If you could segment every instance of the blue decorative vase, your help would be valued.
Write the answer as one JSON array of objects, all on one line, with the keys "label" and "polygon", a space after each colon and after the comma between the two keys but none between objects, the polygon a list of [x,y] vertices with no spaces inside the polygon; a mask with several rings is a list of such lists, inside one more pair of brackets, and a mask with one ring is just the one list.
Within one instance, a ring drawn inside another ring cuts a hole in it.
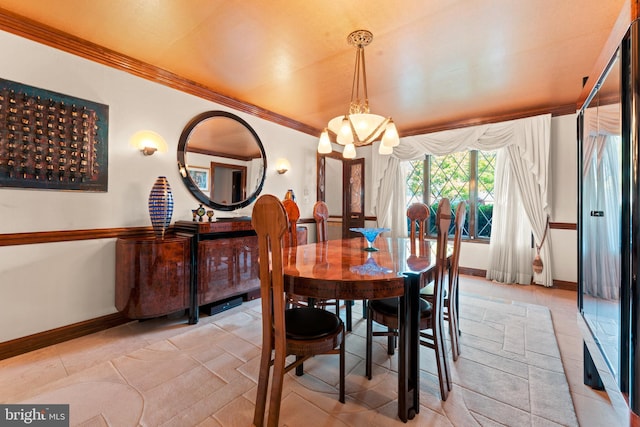
[{"label": "blue decorative vase", "polygon": [[148,204],[149,212],[152,225],[155,234],[157,238],[164,239],[164,235],[170,224],[173,210],[173,198],[170,186],[165,176],[159,176],[155,182],[150,192]]}]

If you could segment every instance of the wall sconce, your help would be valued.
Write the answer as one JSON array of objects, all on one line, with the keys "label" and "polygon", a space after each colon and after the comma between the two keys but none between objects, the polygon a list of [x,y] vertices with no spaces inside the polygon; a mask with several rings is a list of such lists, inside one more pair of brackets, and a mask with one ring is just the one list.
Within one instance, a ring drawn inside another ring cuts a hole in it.
[{"label": "wall sconce", "polygon": [[167,151],[167,145],[164,139],[158,134],[152,131],[147,130],[143,130],[135,133],[130,140],[130,144],[146,156],[153,155],[156,151],[165,152]]},{"label": "wall sconce", "polygon": [[157,150],[157,148],[156,147],[148,146],[144,146],[141,150],[142,153],[146,156],[153,155]]},{"label": "wall sconce", "polygon": [[287,172],[290,168],[290,164],[288,160],[284,158],[281,158],[276,161],[276,171],[281,175]]}]

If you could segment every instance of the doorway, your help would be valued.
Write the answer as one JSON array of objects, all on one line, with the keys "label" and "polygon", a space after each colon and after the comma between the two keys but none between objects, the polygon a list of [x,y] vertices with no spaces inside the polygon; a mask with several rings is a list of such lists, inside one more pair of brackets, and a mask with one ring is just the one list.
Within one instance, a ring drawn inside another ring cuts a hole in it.
[{"label": "doorway", "polygon": [[317,154],[317,199],[326,202],[329,211],[328,234],[328,239],[358,237],[348,229],[355,227],[364,227],[365,222],[364,203],[364,184],[365,180],[364,171],[364,158],[356,159],[343,159],[341,153],[334,152],[327,154]]}]

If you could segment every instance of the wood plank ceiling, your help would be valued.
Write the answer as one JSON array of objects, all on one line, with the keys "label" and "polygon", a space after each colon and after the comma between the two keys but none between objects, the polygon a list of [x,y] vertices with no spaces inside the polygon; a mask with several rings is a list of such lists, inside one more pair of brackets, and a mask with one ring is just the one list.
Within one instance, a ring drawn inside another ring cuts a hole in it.
[{"label": "wood plank ceiling", "polygon": [[[549,112],[564,113],[575,111],[584,78],[590,74],[626,0],[473,0],[403,0],[327,0],[320,2],[289,0],[55,0],[40,1],[0,0],[0,17],[18,17],[29,25],[18,33],[45,42],[47,32],[67,34],[166,71],[242,104],[249,104],[264,112],[289,119],[293,127],[317,135],[332,117],[345,113],[348,108],[356,50],[347,44],[346,37],[353,29],[369,29],[375,37],[365,52],[371,112],[393,117],[401,136],[489,121]],[[0,29],[16,32],[1,22]]]}]

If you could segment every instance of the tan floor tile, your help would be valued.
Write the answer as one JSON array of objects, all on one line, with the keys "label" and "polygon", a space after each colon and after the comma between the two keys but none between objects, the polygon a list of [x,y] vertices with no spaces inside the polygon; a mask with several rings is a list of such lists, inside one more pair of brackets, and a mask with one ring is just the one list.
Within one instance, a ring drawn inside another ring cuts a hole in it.
[{"label": "tan floor tile", "polygon": [[211,416],[226,406],[231,404],[237,400],[243,400],[243,394],[254,388],[254,383],[246,377],[238,377],[232,382],[219,387],[209,395],[195,402],[185,410],[181,411],[165,424],[179,427],[201,425],[211,425],[215,426],[220,425],[220,422]]},{"label": "tan floor tile", "polygon": [[251,327],[260,331],[260,328],[255,328],[256,321],[260,321],[261,317],[259,316],[254,316],[246,312],[243,311],[239,312],[235,312],[228,315],[219,319],[216,318],[213,322],[215,325],[228,332],[233,332],[239,329],[242,329],[247,327]]},{"label": "tan floor tile", "polygon": [[197,367],[199,363],[184,353],[179,351],[173,345],[165,341],[134,352],[128,355],[116,359],[112,362],[116,368],[126,380],[130,384],[142,391],[146,391],[153,388]]},{"label": "tan floor tile", "polygon": [[129,385],[109,382],[102,382],[82,381],[75,384],[71,384],[39,395],[30,397],[27,403],[32,404],[69,404],[70,424],[75,425],[95,419],[98,414],[111,426],[134,426],[140,424],[144,406],[144,397],[139,392]]},{"label": "tan floor tile", "polygon": [[241,360],[246,361],[250,360],[260,355],[260,350],[261,340],[256,342],[254,344],[238,337],[232,334],[225,338],[215,343],[217,346],[232,354]]},{"label": "tan floor tile", "polygon": [[553,320],[554,330],[556,335],[560,335],[579,336],[580,332],[576,319],[576,311],[563,315],[553,311]]},{"label": "tan floor tile", "polygon": [[127,325],[124,325],[55,345],[58,351],[66,369],[69,374],[75,373],[94,365],[108,361],[123,354],[125,354],[143,347],[148,344],[146,339],[139,335],[130,335],[129,329]]},{"label": "tan floor tile", "polygon": [[250,426],[253,421],[255,407],[253,403],[243,398],[240,398],[233,401],[215,413],[213,417],[221,426],[230,427],[243,427]]},{"label": "tan floor tile", "polygon": [[[196,427],[226,427],[222,424],[216,419],[212,417],[207,417],[206,419],[196,425]],[[180,426],[175,426],[178,427]]]},{"label": "tan floor tile", "polygon": [[63,364],[55,347],[49,347],[0,361],[0,402],[11,403],[20,400],[23,396],[31,394],[34,390],[39,388],[59,379],[67,376],[67,372]]},{"label": "tan floor tile", "polygon": [[616,415],[607,399],[596,399],[584,396],[580,394],[572,394],[572,398],[575,406],[579,424],[582,427],[601,427],[605,426],[610,427],[614,427],[622,424],[618,421]]},{"label": "tan floor tile", "polygon": [[204,366],[208,368],[208,369],[226,382],[229,383],[235,380],[239,376],[247,377],[237,369],[245,365],[245,362],[230,354],[225,352],[221,352],[214,358],[204,363]]},{"label": "tan floor tile", "polygon": [[557,340],[561,355],[564,360],[582,361],[583,357],[583,343],[582,336],[557,335]]},{"label": "tan floor tile", "polygon": [[145,410],[143,418],[143,422],[148,426],[160,425],[170,420],[179,414],[191,407],[194,403],[211,396],[214,392],[225,384],[222,380],[203,367],[199,366],[167,381],[145,392]]},{"label": "tan floor tile", "polygon": [[212,323],[200,325],[183,333],[167,339],[169,341],[175,345],[179,350],[188,350],[202,347],[204,345],[212,345],[217,341],[225,339],[230,336],[228,332]]},{"label": "tan floor tile", "polygon": [[134,321],[127,324],[126,325],[132,335],[141,337],[149,344],[159,341],[163,341],[191,330],[195,327],[200,327],[208,322],[205,317],[198,325],[192,325],[188,324],[188,318],[185,313],[182,317],[163,317],[139,321]]},{"label": "tan floor tile", "polygon": [[[335,417],[321,410],[313,403],[303,398],[295,393],[291,393],[282,400],[280,415],[280,424],[284,426],[303,426],[311,424],[325,426],[341,426],[345,427],[348,425]],[[336,405],[341,405],[337,400]]]}]

